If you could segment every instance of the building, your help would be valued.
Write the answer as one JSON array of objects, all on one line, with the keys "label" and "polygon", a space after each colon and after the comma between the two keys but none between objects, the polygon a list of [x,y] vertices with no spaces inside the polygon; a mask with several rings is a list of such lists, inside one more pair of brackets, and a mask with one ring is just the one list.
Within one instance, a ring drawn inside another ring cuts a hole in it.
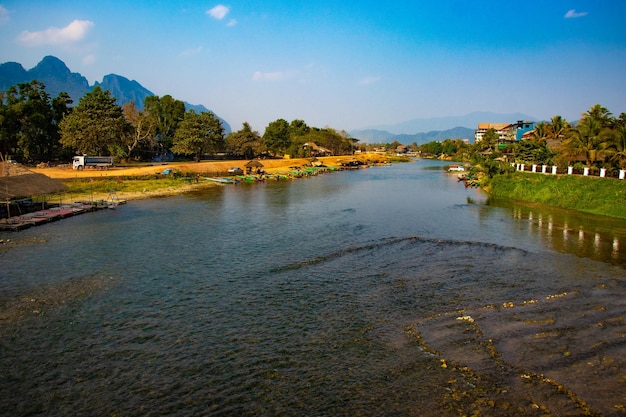
[{"label": "building", "polygon": [[509,143],[521,140],[524,134],[533,130],[535,126],[535,122],[525,121],[518,121],[515,123],[490,123],[482,122],[478,124],[478,128],[476,129],[474,138],[475,142],[480,142],[483,138],[485,133],[490,129],[494,129],[498,137],[498,143]]}]

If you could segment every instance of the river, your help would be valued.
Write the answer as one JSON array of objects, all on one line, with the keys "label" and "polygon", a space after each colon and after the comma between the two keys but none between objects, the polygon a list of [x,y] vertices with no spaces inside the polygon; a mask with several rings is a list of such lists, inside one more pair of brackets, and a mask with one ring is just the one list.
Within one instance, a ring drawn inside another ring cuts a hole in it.
[{"label": "river", "polygon": [[0,233],[12,243],[0,245],[0,414],[10,416],[279,416],[625,415],[626,411],[626,222],[553,209],[489,201],[480,190],[466,188],[437,161],[422,161],[321,175],[297,181],[218,186],[178,196],[131,202],[114,210],[91,213],[15,233]]}]

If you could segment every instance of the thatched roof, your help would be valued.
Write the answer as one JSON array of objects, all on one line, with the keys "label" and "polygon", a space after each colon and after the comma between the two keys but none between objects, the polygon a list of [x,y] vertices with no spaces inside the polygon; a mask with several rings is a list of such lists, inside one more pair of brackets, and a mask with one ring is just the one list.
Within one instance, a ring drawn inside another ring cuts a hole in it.
[{"label": "thatched roof", "polygon": [[263,167],[264,165],[260,162],[257,160],[252,160],[245,165],[247,167]]},{"label": "thatched roof", "polygon": [[21,165],[7,162],[0,162],[0,200],[6,201],[11,199],[31,197],[37,195],[49,194],[67,190],[67,186],[59,181],[38,173],[34,173]]}]

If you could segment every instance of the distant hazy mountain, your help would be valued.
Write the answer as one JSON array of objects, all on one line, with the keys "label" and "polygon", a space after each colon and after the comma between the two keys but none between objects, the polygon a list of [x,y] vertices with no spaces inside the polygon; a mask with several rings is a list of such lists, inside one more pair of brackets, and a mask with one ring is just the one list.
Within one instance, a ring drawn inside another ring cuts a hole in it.
[{"label": "distant hazy mountain", "polygon": [[145,98],[154,94],[136,81],[132,80],[132,81],[122,76],[114,74],[111,74],[104,76],[102,83],[95,82],[94,86],[99,86],[104,90],[110,91],[111,95],[117,98],[118,103],[125,103],[132,100],[139,109],[143,108]]},{"label": "distant hazy mountain", "polygon": [[462,127],[455,127],[455,128],[439,131],[432,131],[423,133],[407,134],[396,134],[383,130],[370,129],[364,130],[357,130],[349,132],[352,137],[366,143],[390,143],[396,141],[403,144],[410,144],[415,143],[419,145],[433,141],[441,141],[447,139],[467,139],[473,144],[474,133],[474,129]]},{"label": "distant hazy mountain", "polygon": [[75,103],[87,92],[91,90],[87,79],[78,73],[72,73],[62,61],[57,58],[51,56],[47,56],[33,68],[27,71],[19,63],[11,62],[0,64],[0,91],[5,91],[11,86],[21,83],[27,83],[33,80],[37,80],[41,82],[46,86],[46,90],[52,97],[56,97],[60,92],[64,91],[68,93]]},{"label": "distant hazy mountain", "polygon": [[[74,105],[78,103],[81,97],[98,85],[103,89],[110,91],[112,96],[117,98],[117,103],[121,105],[132,100],[138,108],[142,110],[145,97],[155,95],[150,91],[137,82],[115,74],[106,75],[101,83],[96,82],[93,86],[90,86],[87,79],[79,73],[72,73],[63,61],[53,56],[45,56],[38,65],[27,71],[20,63],[10,62],[0,64],[0,91],[5,91],[11,86],[21,83],[27,83],[33,80],[38,80],[46,86],[46,90],[51,97],[55,97],[62,91],[67,92],[73,100]],[[209,111],[204,105],[193,105],[185,102],[186,108],[195,110],[196,112]],[[231,131],[229,124],[224,119],[220,118],[227,133]]]},{"label": "distant hazy mountain", "polygon": [[476,129],[479,122],[504,123],[515,122],[519,120],[537,121],[535,117],[520,113],[503,114],[490,112],[474,112],[463,116],[455,116],[428,118],[418,118],[392,125],[371,126],[369,129],[381,130],[397,134],[412,134],[422,132],[443,131],[457,127],[465,127],[473,130]]}]

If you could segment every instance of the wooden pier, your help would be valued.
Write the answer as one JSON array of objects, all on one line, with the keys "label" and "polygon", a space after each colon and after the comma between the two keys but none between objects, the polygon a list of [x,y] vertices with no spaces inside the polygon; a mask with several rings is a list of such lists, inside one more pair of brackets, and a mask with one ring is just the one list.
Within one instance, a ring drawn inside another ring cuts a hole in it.
[{"label": "wooden pier", "polygon": [[120,204],[125,204],[125,200],[118,200],[113,203],[104,201],[86,202],[79,202],[71,204],[58,206],[6,218],[0,219],[0,231],[19,231],[28,228],[52,222],[84,213],[105,209],[112,209],[116,207]]}]

